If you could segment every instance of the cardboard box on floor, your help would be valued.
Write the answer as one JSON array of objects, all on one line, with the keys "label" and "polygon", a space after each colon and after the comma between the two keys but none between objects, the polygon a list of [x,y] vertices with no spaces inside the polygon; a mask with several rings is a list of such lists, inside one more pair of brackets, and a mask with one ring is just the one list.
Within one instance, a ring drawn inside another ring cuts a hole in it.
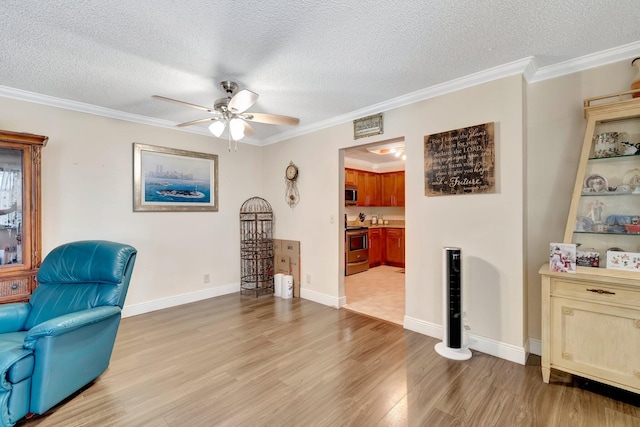
[{"label": "cardboard box on floor", "polygon": [[274,239],[274,252],[275,256],[274,263],[274,269],[275,273],[280,273],[292,275],[294,284],[294,297],[300,297],[300,242],[290,240]]},{"label": "cardboard box on floor", "polygon": [[290,268],[290,264],[289,257],[287,256],[276,253],[275,255],[274,264],[274,272],[276,273],[280,273],[289,274]]}]

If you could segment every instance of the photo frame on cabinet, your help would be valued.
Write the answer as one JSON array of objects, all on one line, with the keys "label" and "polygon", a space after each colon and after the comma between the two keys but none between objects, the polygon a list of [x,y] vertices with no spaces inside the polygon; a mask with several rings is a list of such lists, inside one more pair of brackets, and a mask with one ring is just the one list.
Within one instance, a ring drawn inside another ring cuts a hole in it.
[{"label": "photo frame on cabinet", "polygon": [[218,211],[218,159],[217,155],[136,143],[133,143],[133,210],[137,212],[146,211]]}]

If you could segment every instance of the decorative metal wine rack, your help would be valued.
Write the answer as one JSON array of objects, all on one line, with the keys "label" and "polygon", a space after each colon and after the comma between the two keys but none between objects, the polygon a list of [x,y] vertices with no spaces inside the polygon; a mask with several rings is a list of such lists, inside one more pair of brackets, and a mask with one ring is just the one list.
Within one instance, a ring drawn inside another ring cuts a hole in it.
[{"label": "decorative metal wine rack", "polygon": [[273,219],[273,212],[270,204],[264,199],[257,197],[253,197],[244,202],[240,210],[240,240],[241,262],[241,293],[254,292],[256,297],[262,293],[273,293],[274,287],[273,275],[274,271]]}]

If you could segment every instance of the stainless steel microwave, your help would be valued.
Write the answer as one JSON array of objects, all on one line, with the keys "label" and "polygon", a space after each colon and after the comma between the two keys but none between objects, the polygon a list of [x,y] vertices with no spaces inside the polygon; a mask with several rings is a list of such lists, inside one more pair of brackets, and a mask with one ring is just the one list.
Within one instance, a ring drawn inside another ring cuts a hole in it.
[{"label": "stainless steel microwave", "polygon": [[357,204],[358,192],[358,187],[353,185],[346,185],[345,188],[345,205],[348,206],[353,206]]}]

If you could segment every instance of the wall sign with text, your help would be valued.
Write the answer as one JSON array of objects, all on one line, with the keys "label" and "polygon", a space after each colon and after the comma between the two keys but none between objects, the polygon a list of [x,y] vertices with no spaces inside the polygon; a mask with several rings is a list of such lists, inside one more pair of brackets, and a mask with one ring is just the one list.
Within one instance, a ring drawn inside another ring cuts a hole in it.
[{"label": "wall sign with text", "polygon": [[430,135],[424,136],[425,196],[489,193],[495,193],[495,159],[494,136],[494,123],[492,122]]}]

